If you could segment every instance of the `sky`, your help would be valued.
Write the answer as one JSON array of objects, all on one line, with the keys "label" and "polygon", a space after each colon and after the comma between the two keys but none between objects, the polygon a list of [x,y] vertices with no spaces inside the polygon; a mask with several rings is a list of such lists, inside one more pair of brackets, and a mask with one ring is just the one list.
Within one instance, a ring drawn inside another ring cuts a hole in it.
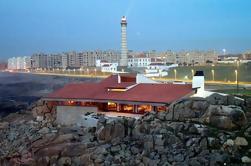
[{"label": "sky", "polygon": [[155,50],[159,51],[170,50],[176,51],[185,50],[212,50],[221,51],[225,48],[227,53],[237,53],[242,52],[251,48],[251,0],[0,0],[0,59],[6,59],[13,56],[29,56],[35,53],[41,52],[48,53],[58,53],[68,51],[98,50],[120,49],[120,20],[123,15],[127,15],[128,23],[127,35],[128,39],[128,49],[137,51],[150,50]]}]

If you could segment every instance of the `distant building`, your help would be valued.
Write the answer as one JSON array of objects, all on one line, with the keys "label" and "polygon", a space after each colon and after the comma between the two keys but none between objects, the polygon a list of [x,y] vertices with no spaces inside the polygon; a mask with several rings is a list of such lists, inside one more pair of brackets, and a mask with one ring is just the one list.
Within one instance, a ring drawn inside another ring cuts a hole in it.
[{"label": "distant building", "polygon": [[62,55],[60,54],[51,54],[47,56],[47,68],[49,69],[62,68]]},{"label": "distant building", "polygon": [[38,54],[34,54],[31,56],[32,64],[32,68],[36,69],[41,68],[46,69],[44,68],[48,68],[47,57],[49,55],[41,53],[40,53]]},{"label": "distant building", "polygon": [[0,70],[4,70],[7,69],[7,63],[2,63],[4,62],[0,63]]},{"label": "distant building", "polygon": [[231,64],[236,63],[237,60],[240,60],[242,55],[240,54],[224,54],[226,55],[222,55],[218,56],[218,63],[225,64]]},{"label": "distant building", "polygon": [[25,70],[29,69],[29,68],[31,61],[30,57],[25,56],[23,57],[13,57],[8,59],[8,69],[11,70]]},{"label": "distant building", "polygon": [[168,72],[170,68],[178,67],[178,64],[167,65],[163,63],[159,62],[154,62],[150,64],[149,64],[145,70],[145,76],[148,77],[163,77],[168,75]]},{"label": "distant building", "polygon": [[95,67],[96,65],[97,60],[104,60],[110,63],[114,63],[119,62],[120,56],[119,52],[117,51],[110,50],[106,51],[88,51],[77,53],[76,52],[64,53],[62,56],[62,64],[63,68],[72,68],[89,67]]},{"label": "distant building", "polygon": [[104,60],[96,60],[96,65],[97,69],[99,69],[102,71],[100,72],[105,72],[116,73],[117,71],[118,63],[109,63],[108,61]]},{"label": "distant building", "polygon": [[248,51],[246,52],[242,55],[242,60],[251,60],[251,51]]},{"label": "distant building", "polygon": [[167,63],[173,63],[186,66],[187,65],[204,65],[210,63],[217,63],[218,59],[218,56],[216,52],[214,51],[184,51],[176,53],[171,51],[166,51],[161,53],[157,56]]},{"label": "distant building", "polygon": [[103,72],[116,73],[117,71],[118,63],[107,63],[109,64],[105,64],[101,66],[101,72]]},{"label": "distant building", "polygon": [[147,57],[144,53],[139,53],[141,54],[133,55],[129,55],[128,60],[128,66],[129,68],[136,67],[144,67],[148,66],[151,62],[151,58]]},{"label": "distant building", "polygon": [[11,70],[16,70],[17,68],[17,62],[16,57],[11,57],[13,58],[9,58],[8,61],[8,69]]}]

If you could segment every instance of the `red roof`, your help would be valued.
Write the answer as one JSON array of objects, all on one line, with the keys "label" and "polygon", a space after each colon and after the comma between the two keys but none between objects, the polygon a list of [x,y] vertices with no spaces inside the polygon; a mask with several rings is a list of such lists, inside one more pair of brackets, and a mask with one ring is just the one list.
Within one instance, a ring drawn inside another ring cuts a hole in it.
[{"label": "red roof", "polygon": [[[169,84],[155,84],[145,83],[135,84],[135,82],[124,82],[120,83],[120,84],[116,82],[118,76],[113,75],[98,83],[91,83],[71,84],[67,85],[63,88],[50,94],[47,98],[54,99],[80,99],[95,100],[130,101],[138,102],[157,103],[171,103],[189,94],[193,91],[191,85]],[[134,86],[126,91],[120,92],[108,91],[108,87],[119,88],[124,88],[136,84]]]}]

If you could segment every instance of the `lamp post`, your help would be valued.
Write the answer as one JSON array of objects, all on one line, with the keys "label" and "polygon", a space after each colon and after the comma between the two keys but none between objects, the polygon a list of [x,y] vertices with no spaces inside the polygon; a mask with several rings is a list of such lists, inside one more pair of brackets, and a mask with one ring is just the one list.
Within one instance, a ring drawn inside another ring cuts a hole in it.
[{"label": "lamp post", "polygon": [[212,80],[215,81],[215,74],[214,69],[211,70],[212,74]]},{"label": "lamp post", "polygon": [[194,69],[191,70],[192,76],[191,78],[193,78],[194,74]]},{"label": "lamp post", "polygon": [[[237,81],[238,81],[238,72],[237,69],[235,70],[235,81],[237,86]],[[238,88],[238,87],[237,87]],[[237,89],[238,90],[238,89]]]},{"label": "lamp post", "polygon": [[236,78],[236,83],[237,95],[239,92],[239,69],[240,61],[238,58],[236,61],[236,68],[235,72]]}]

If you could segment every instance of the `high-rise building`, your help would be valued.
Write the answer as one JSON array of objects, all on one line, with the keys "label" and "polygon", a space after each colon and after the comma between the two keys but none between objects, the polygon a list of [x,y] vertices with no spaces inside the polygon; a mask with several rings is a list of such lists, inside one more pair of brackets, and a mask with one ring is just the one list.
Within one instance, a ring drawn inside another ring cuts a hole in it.
[{"label": "high-rise building", "polygon": [[128,57],[127,53],[128,55],[127,40],[127,20],[125,16],[123,16],[121,20],[121,55],[120,64],[118,65],[123,66],[127,66],[128,64],[128,60],[127,57],[128,59],[127,55]]},{"label": "high-rise building", "polygon": [[13,58],[9,58],[8,61],[8,68],[9,70],[13,70],[17,69],[17,62],[16,57],[11,57]]},{"label": "high-rise building", "polygon": [[47,65],[47,56],[49,55],[41,53],[40,53],[38,54],[34,54],[31,56],[32,62],[32,66],[34,69],[41,68],[45,68],[49,67]]},{"label": "high-rise building", "polygon": [[62,68],[62,55],[60,54],[51,54],[47,56],[47,68],[51,69],[56,68]]},{"label": "high-rise building", "polygon": [[25,70],[30,68],[30,65],[31,61],[30,57],[24,56],[22,57],[13,57],[8,59],[8,69],[13,70]]}]

